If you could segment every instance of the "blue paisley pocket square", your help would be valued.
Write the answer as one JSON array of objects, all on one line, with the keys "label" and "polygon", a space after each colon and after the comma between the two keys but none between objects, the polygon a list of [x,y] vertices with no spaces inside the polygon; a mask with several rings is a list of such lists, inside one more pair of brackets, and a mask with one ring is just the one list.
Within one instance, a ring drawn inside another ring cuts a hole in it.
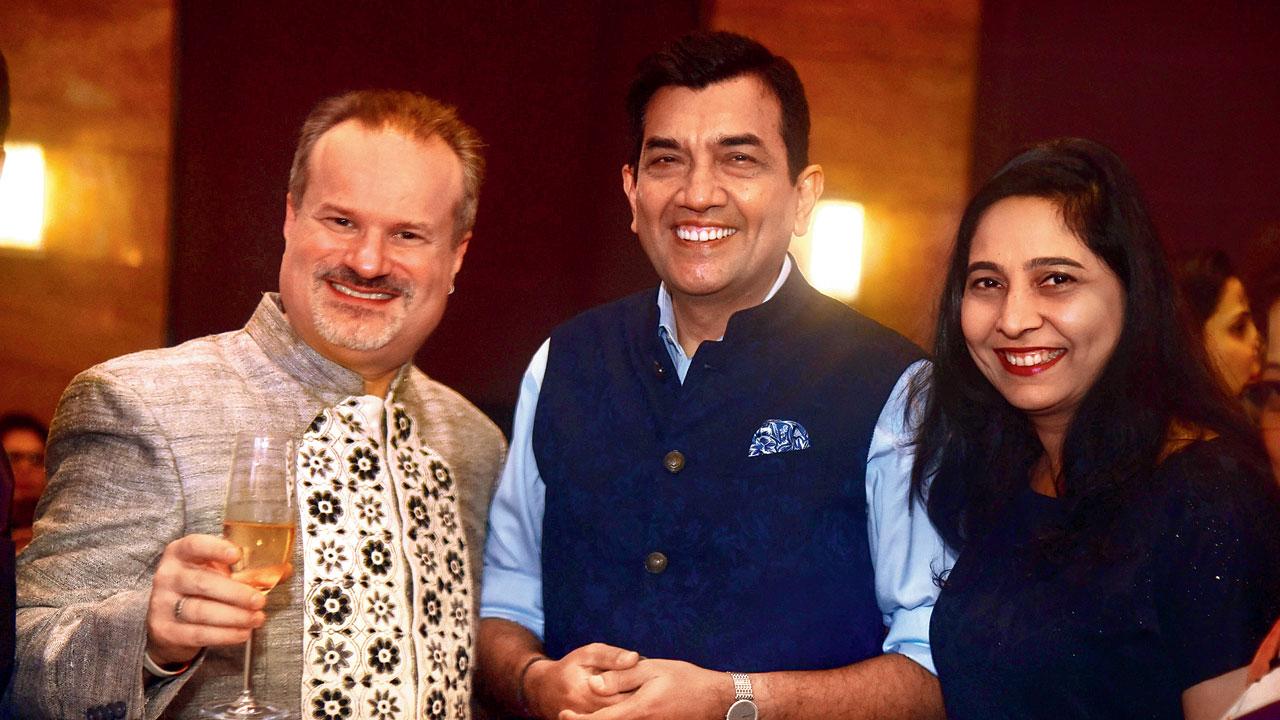
[{"label": "blue paisley pocket square", "polygon": [[803,426],[795,421],[789,420],[769,419],[754,433],[748,452],[748,457],[802,450],[810,448],[810,440],[807,432]]}]

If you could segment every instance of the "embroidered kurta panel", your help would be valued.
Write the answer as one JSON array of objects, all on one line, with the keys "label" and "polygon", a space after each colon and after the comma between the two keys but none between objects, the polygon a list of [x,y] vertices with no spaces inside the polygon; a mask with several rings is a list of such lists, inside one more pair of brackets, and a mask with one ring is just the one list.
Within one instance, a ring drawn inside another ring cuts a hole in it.
[{"label": "embroidered kurta panel", "polygon": [[304,435],[298,457],[299,537],[303,544],[305,616],[301,698],[304,717],[326,720],[368,718],[379,720],[469,718],[474,619],[469,587],[467,555],[454,483],[445,460],[420,441],[413,420],[400,404],[372,396],[350,397],[319,414]]}]

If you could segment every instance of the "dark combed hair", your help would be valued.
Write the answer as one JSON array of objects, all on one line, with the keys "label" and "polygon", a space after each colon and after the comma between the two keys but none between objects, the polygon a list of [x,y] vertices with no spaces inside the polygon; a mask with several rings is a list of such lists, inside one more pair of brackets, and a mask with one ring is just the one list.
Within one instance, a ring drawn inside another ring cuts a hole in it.
[{"label": "dark combed hair", "polygon": [[1221,299],[1223,290],[1228,280],[1237,276],[1226,253],[1220,250],[1205,250],[1176,259],[1174,272],[1183,311],[1196,336],[1202,335],[1204,323],[1213,315]]},{"label": "dark combed hair", "polygon": [[1201,344],[1192,340],[1179,320],[1164,254],[1133,178],[1113,151],[1084,139],[1060,139],[1036,145],[1018,154],[979,189],[962,216],[939,307],[933,375],[914,384],[910,406],[918,409],[916,433],[917,460],[912,477],[912,491],[925,501],[929,516],[946,542],[956,549],[992,530],[1010,502],[1028,487],[1031,470],[1044,451],[1027,415],[1010,405],[974,364],[961,330],[961,309],[973,236],[986,210],[1009,197],[1040,197],[1057,204],[1066,226],[1117,275],[1124,288],[1123,328],[1115,350],[1092,387],[1085,393],[1064,438],[1060,486],[1067,513],[1060,529],[1042,544],[1046,557],[1061,559],[1080,551],[1106,555],[1110,549],[1080,539],[1106,537],[1121,508],[1142,495],[1176,427],[1238,443],[1250,461],[1266,468],[1261,449],[1239,407],[1223,394],[1205,362]]},{"label": "dark combed hair", "polygon": [[1250,251],[1246,257],[1245,267],[1249,269],[1246,281],[1246,288],[1251,309],[1257,326],[1264,334],[1268,333],[1268,318],[1271,308],[1280,301],[1280,223],[1272,223],[1263,229],[1259,238],[1251,244]]},{"label": "dark combed hair", "polygon": [[36,418],[30,414],[17,412],[11,412],[0,415],[0,438],[15,430],[28,430],[38,435],[43,439],[48,437],[48,428]]},{"label": "dark combed hair", "polygon": [[803,86],[793,66],[785,58],[775,55],[754,39],[728,32],[699,31],[683,36],[641,61],[628,91],[626,105],[632,136],[631,166],[636,168],[642,148],[646,108],[653,95],[663,87],[676,86],[698,90],[715,83],[746,75],[757,77],[773,92],[781,108],[781,133],[787,150],[789,175],[793,183],[807,165],[810,128],[809,107]]}]

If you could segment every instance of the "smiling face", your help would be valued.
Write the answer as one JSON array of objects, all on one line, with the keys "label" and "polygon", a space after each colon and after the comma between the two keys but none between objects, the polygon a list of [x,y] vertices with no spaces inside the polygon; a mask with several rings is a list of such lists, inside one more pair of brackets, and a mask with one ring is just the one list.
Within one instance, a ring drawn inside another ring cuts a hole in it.
[{"label": "smiling face", "polygon": [[364,376],[368,381],[385,379],[411,358],[440,320],[453,277],[461,266],[470,233],[455,242],[455,211],[463,193],[462,166],[455,153],[437,137],[422,143],[390,129],[372,130],[349,120],[327,131],[316,143],[310,161],[310,178],[300,203],[289,198],[284,225],[286,245],[280,273],[280,292],[289,322],[302,339],[326,357]]},{"label": "smiling face", "polygon": [[813,206],[822,190],[822,170],[815,165],[804,169],[793,184],[788,174],[787,153],[781,133],[781,111],[777,99],[758,78],[746,74],[696,90],[672,85],[656,91],[646,108],[639,167],[625,166],[622,181],[633,212],[632,227],[659,276],[665,281],[677,307],[690,302],[716,309],[725,321],[732,312],[761,303],[777,277],[793,233],[803,233]]},{"label": "smiling face", "polygon": [[1217,304],[1212,315],[1206,320],[1202,329],[1202,337],[1206,352],[1217,374],[1233,397],[1240,395],[1248,380],[1257,375],[1260,369],[1260,338],[1258,330],[1252,319],[1244,287],[1238,278],[1230,277],[1225,282]]},{"label": "smiling face", "polygon": [[1037,197],[1009,197],[994,204],[983,214],[974,234],[968,260],[968,275],[961,305],[961,325],[969,353],[983,374],[1010,404],[1028,414],[1036,427],[1064,429],[1114,352],[1122,330],[1125,296],[1122,284],[1113,271],[1064,225],[1056,203]]}]

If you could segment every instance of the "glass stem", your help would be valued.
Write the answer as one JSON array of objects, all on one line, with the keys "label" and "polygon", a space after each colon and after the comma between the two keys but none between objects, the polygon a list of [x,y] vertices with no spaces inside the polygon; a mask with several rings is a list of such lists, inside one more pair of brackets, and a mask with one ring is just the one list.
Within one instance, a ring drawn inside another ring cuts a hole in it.
[{"label": "glass stem", "polygon": [[251,677],[251,664],[252,652],[253,632],[251,628],[250,633],[245,645],[243,677],[243,690],[238,704],[245,705],[252,705],[256,704],[252,696]]}]

